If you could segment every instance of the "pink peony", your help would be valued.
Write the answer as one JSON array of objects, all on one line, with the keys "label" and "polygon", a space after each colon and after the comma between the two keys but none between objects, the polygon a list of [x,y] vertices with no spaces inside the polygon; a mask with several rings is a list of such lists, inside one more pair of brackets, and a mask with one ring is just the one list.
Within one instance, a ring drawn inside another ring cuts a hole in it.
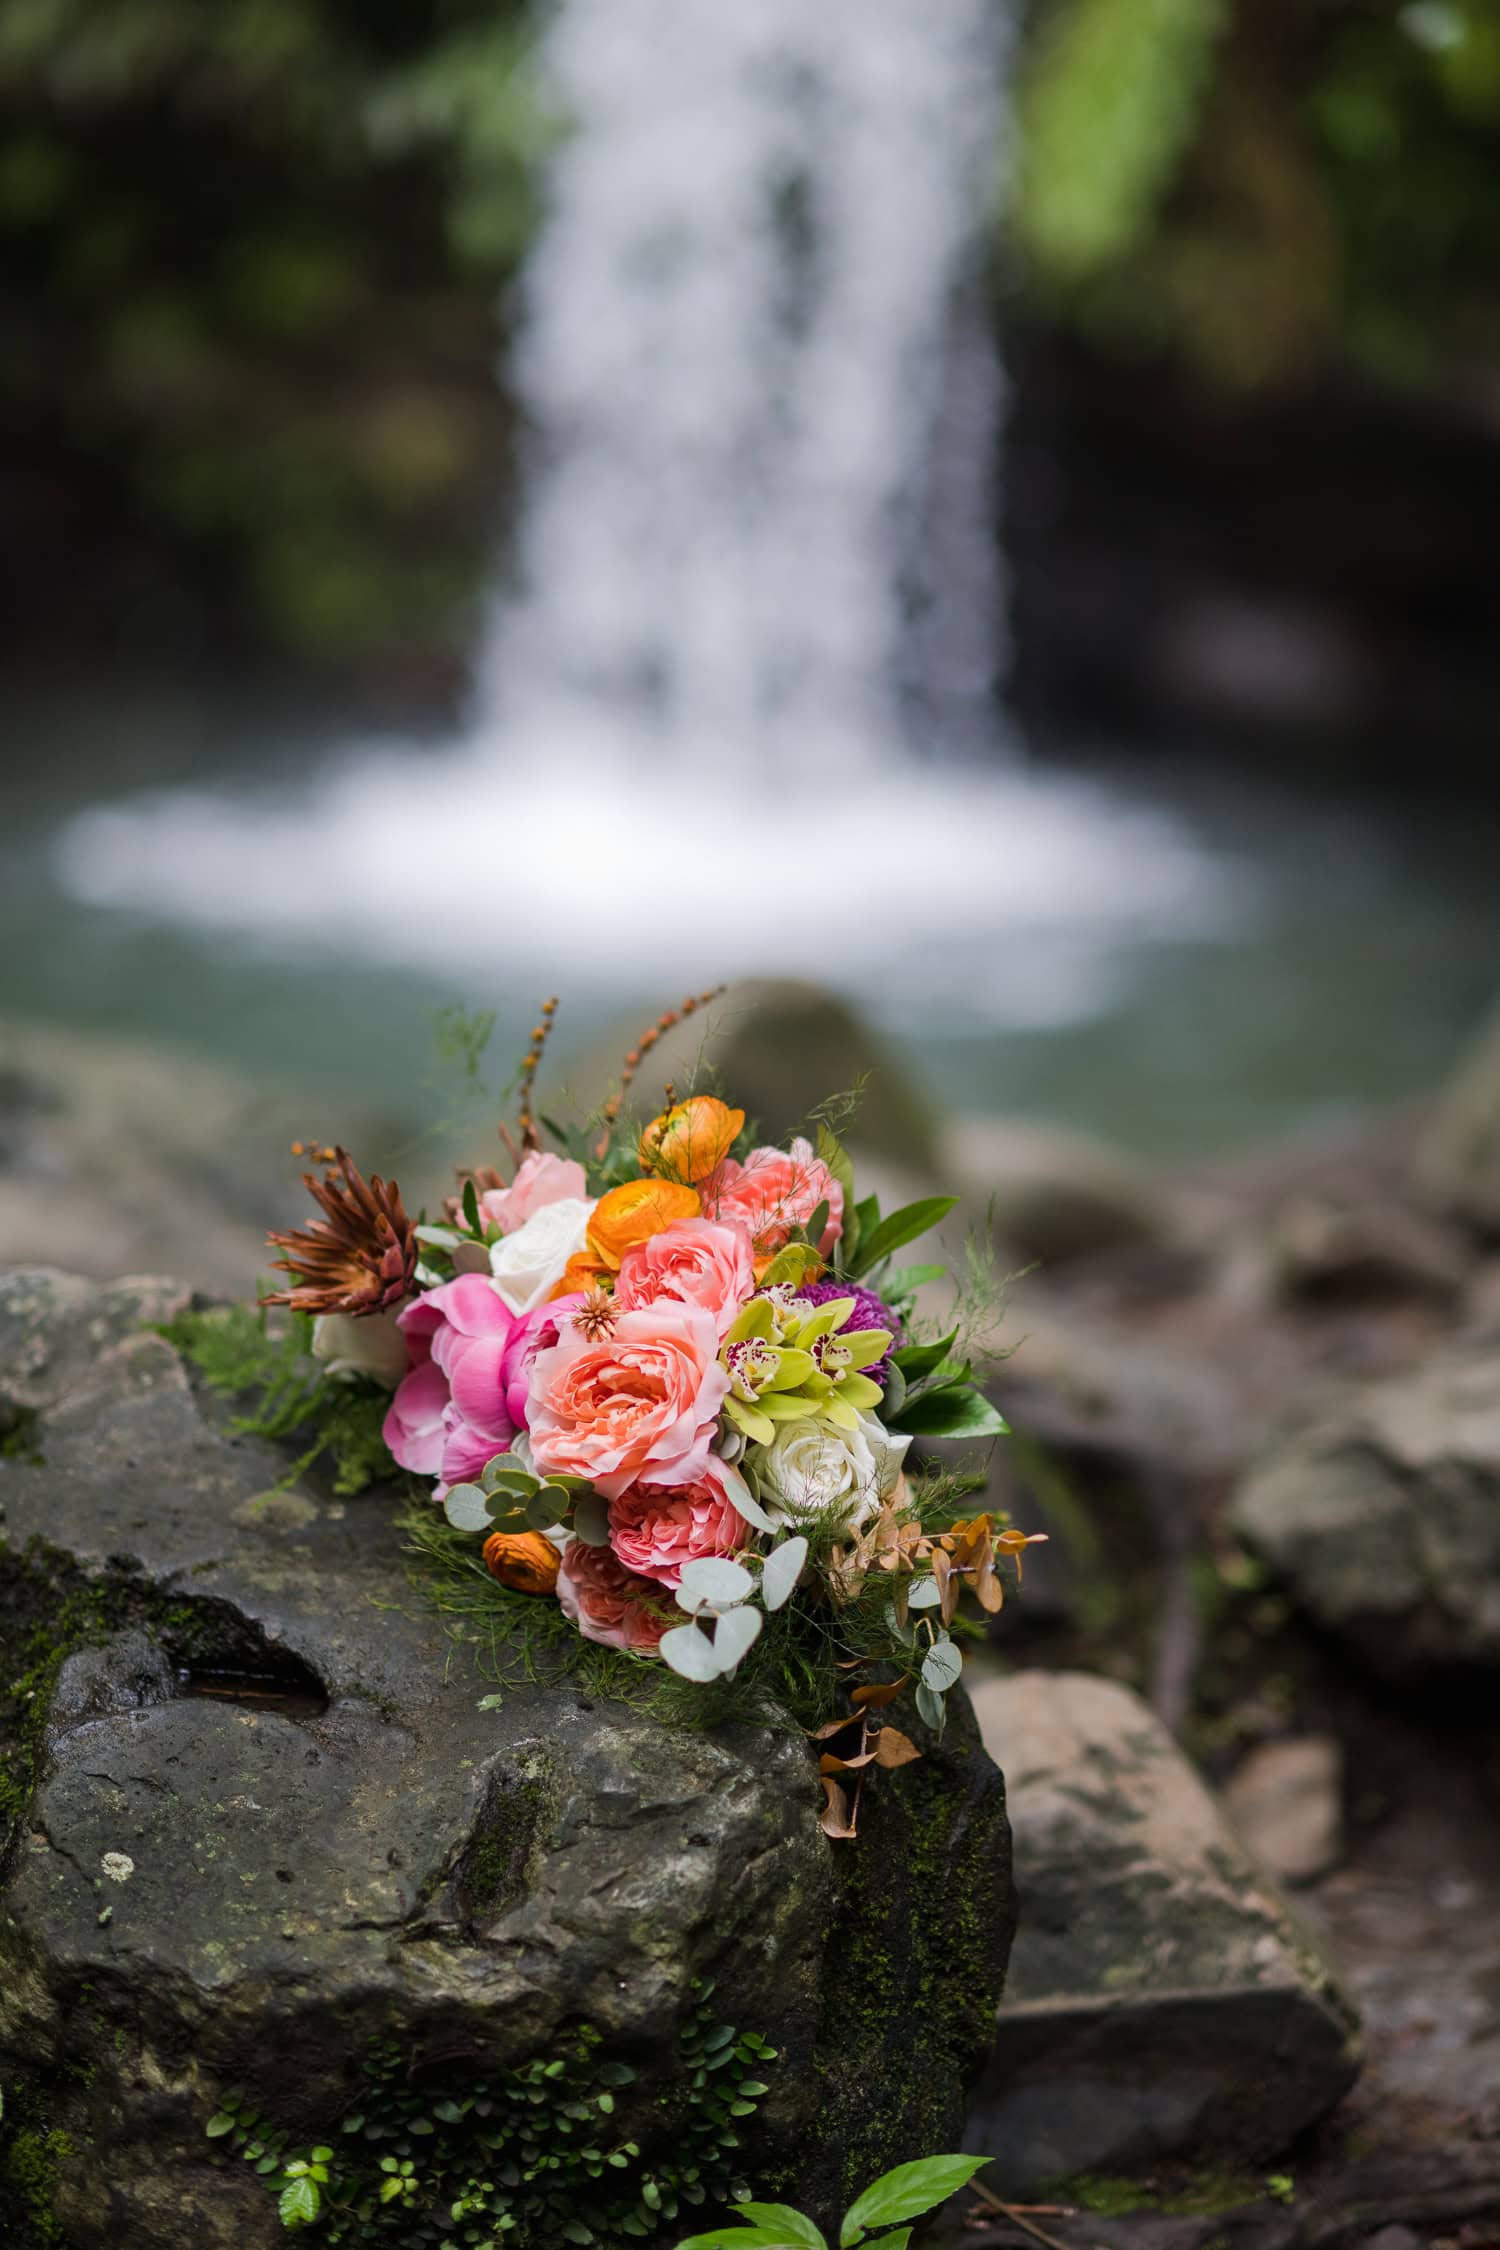
[{"label": "pink peony", "polygon": [[654,1615],[648,1603],[667,1608],[660,1585],[626,1571],[609,1547],[592,1547],[577,1538],[568,1541],[560,1559],[556,1591],[560,1606],[584,1637],[617,1648],[652,1654],[673,1620],[669,1614]]},{"label": "pink peony", "polygon": [[540,1351],[551,1348],[559,1341],[574,1310],[584,1301],[578,1292],[540,1304],[514,1322],[502,1359],[500,1373],[508,1415],[519,1430],[528,1427],[528,1396],[533,1364]]},{"label": "pink peony", "polygon": [[382,1431],[396,1462],[420,1474],[439,1474],[441,1492],[450,1483],[469,1478],[509,1445],[517,1427],[507,1408],[502,1366],[515,1321],[485,1275],[465,1274],[418,1297],[402,1310],[397,1323],[406,1338],[411,1366],[398,1387]]},{"label": "pink peony", "polygon": [[625,1254],[619,1272],[614,1301],[624,1309],[639,1309],[665,1300],[700,1307],[712,1316],[721,1342],[739,1311],[757,1285],[749,1236],[742,1226],[690,1218],[676,1221]]},{"label": "pink peony", "polygon": [[553,1348],[539,1352],[534,1362],[528,1403],[531,1440],[537,1466],[545,1472],[581,1476],[611,1500],[641,1476],[658,1483],[680,1483],[703,1475],[730,1378],[718,1362],[718,1334],[712,1317],[700,1308],[663,1301],[648,1308],[620,1313],[607,1335],[592,1343],[571,1325]]},{"label": "pink peony", "polygon": [[630,1486],[610,1504],[610,1544],[618,1560],[630,1571],[674,1589],[680,1584],[683,1565],[693,1559],[731,1555],[746,1543],[752,1527],[738,1509],[736,1495],[746,1490],[740,1474],[717,1456],[711,1456],[703,1474],[691,1482],[664,1486],[643,1481]]},{"label": "pink peony", "polygon": [[727,1159],[703,1186],[704,1209],[713,1218],[742,1225],[751,1236],[757,1255],[773,1253],[784,1245],[794,1228],[804,1224],[825,1200],[830,1213],[818,1247],[825,1256],[842,1235],[843,1187],[816,1155],[807,1139],[798,1137],[787,1151],[765,1146],[753,1150],[743,1165]]},{"label": "pink peony", "polygon": [[532,1151],[524,1158],[509,1188],[487,1190],[478,1198],[482,1220],[498,1225],[504,1235],[516,1231],[541,1208],[560,1201],[588,1198],[588,1187],[583,1165],[548,1152]]}]

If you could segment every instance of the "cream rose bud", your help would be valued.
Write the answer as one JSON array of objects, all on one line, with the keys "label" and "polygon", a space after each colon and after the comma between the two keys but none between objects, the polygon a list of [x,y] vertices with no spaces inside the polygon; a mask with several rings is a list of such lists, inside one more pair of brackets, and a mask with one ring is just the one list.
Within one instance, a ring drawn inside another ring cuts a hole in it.
[{"label": "cream rose bud", "polygon": [[327,1365],[331,1374],[364,1374],[393,1389],[409,1368],[406,1340],[396,1324],[400,1306],[387,1311],[357,1318],[346,1314],[321,1315],[314,1321],[312,1356]]},{"label": "cream rose bud", "polygon": [[842,1528],[855,1528],[870,1516],[894,1490],[909,1438],[892,1438],[873,1416],[864,1416],[858,1429],[849,1430],[817,1417],[781,1423],[760,1462],[763,1504],[773,1521],[795,1523],[831,1516]]},{"label": "cream rose bud", "polygon": [[522,1226],[493,1245],[490,1255],[490,1269],[498,1296],[516,1316],[523,1316],[545,1300],[563,1274],[570,1257],[584,1249],[587,1225],[595,1206],[593,1199],[566,1198],[539,1208]]}]

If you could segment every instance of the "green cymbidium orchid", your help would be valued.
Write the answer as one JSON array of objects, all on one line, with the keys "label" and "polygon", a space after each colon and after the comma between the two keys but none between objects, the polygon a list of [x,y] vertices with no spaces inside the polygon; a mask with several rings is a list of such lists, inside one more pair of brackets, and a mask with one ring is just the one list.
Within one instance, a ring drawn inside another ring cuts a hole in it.
[{"label": "green cymbidium orchid", "polygon": [[858,1427],[859,1415],[880,1403],[881,1389],[862,1369],[880,1360],[893,1341],[890,1331],[878,1328],[850,1331],[842,1327],[856,1307],[852,1296],[809,1307],[783,1287],[750,1299],[730,1329],[720,1355],[732,1382],[724,1413],[745,1436],[761,1444],[771,1443],[778,1423],[820,1413],[848,1430]]}]

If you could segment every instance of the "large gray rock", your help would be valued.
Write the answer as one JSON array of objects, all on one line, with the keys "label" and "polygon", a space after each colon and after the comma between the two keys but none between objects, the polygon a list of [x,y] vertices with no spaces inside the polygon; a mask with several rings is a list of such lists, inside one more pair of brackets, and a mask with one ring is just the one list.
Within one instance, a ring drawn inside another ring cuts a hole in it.
[{"label": "large gray rock", "polygon": [[1492,1345],[1455,1344],[1403,1377],[1331,1391],[1304,1402],[1239,1486],[1231,1519],[1238,1536],[1285,1581],[1300,1606],[1382,1669],[1401,1676],[1465,1663],[1500,1664],[1500,1364]]},{"label": "large gray rock", "polygon": [[[35,2226],[6,2244],[64,2244],[247,2249],[282,2239],[273,2203],[240,2164],[225,2170],[203,2133],[224,2092],[236,2086],[305,2139],[332,2138],[374,2042],[395,2042],[404,2071],[473,2079],[551,2055],[583,2025],[640,2074],[619,2126],[645,2142],[675,2132],[678,2042],[704,1977],[721,2021],[764,2034],[781,2052],[745,2167],[828,2208],[855,2175],[950,2140],[998,1998],[1011,1922],[1003,1784],[962,1718],[943,1750],[873,1793],[866,1837],[834,1848],[818,1833],[816,1772],[800,1738],[774,1729],[682,1733],[568,1686],[513,1688],[489,1711],[473,1651],[410,1583],[389,1493],[341,1504],[313,1472],[281,1490],[287,1458],[228,1429],[224,1407],[198,1393],[168,1344],[122,1317],[134,1286],[137,1315],[160,1316],[173,1296],[161,1283],[103,1289],[36,1272],[0,1277],[0,1404],[19,1436],[0,1463],[0,1679],[19,1678],[0,1706],[0,1807],[12,1840],[0,1857],[0,2067],[13,2143],[0,2159]],[[987,1911],[956,1920],[940,1902],[972,1895]]]},{"label": "large gray rock", "polygon": [[1186,1759],[1141,1700],[1119,1684],[1086,1675],[1027,1672],[979,1684],[973,1698],[987,1747],[1005,1751],[1022,1917],[990,2061],[971,2108],[967,2145],[993,2154],[999,2178],[1016,2193],[1084,2171],[1111,2172],[1183,2152],[1235,2162],[1267,2157],[1339,2099],[1357,2072],[1353,2009],[1283,1901],[1258,1875]]},{"label": "large gray rock", "polygon": [[945,1128],[940,1167],[974,1205],[989,1212],[996,1234],[1013,1257],[1052,1265],[1116,1249],[1171,1243],[1179,1232],[1179,1216],[1167,1185],[1146,1166],[1104,1142],[1066,1128],[1023,1120],[963,1117]]},{"label": "large gray rock", "polygon": [[[264,1087],[214,1064],[143,1044],[30,1024],[0,1023],[0,1260],[17,1265],[34,1261],[104,1278],[124,1273],[168,1270],[203,1290],[244,1296],[267,1268],[266,1229],[303,1222],[307,1207],[289,1142],[319,1128],[347,1141],[365,1168],[387,1169],[390,1150],[408,1137],[401,1129],[355,1106]],[[416,1197],[430,1184],[403,1173],[403,1185]]]},{"label": "large gray rock", "polygon": [[[631,1090],[637,1108],[651,1115],[669,1082],[680,1094],[692,1086],[705,1066],[719,1074],[723,1093],[773,1140],[806,1128],[810,1113],[833,1096],[862,1089],[847,1135],[851,1145],[919,1175],[931,1172],[935,1149],[935,1120],[908,1068],[846,1002],[821,987],[791,980],[746,980],[662,1036],[643,1061]],[[630,1020],[563,1068],[563,1084],[587,1113],[619,1083],[623,1055],[633,1046],[642,1026]]]}]

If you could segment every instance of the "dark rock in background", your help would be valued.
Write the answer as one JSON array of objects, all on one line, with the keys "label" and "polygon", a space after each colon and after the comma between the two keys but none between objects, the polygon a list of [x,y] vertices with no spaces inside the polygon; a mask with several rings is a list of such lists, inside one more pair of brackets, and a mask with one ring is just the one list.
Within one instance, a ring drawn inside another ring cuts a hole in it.
[{"label": "dark rock in background", "polygon": [[1023,2193],[1079,2173],[1111,2173],[1173,2155],[1233,2165],[1268,2157],[1340,2099],[1359,2069],[1355,2016],[1335,1977],[1274,1891],[1258,1876],[1187,1760],[1146,1706],[1121,1685],[1081,1674],[1032,1672],[986,1681],[973,1692],[986,1744],[1007,1757],[1022,1917],[992,2056],[971,2108],[967,2145],[993,2154],[995,2176],[1006,2192]]}]

